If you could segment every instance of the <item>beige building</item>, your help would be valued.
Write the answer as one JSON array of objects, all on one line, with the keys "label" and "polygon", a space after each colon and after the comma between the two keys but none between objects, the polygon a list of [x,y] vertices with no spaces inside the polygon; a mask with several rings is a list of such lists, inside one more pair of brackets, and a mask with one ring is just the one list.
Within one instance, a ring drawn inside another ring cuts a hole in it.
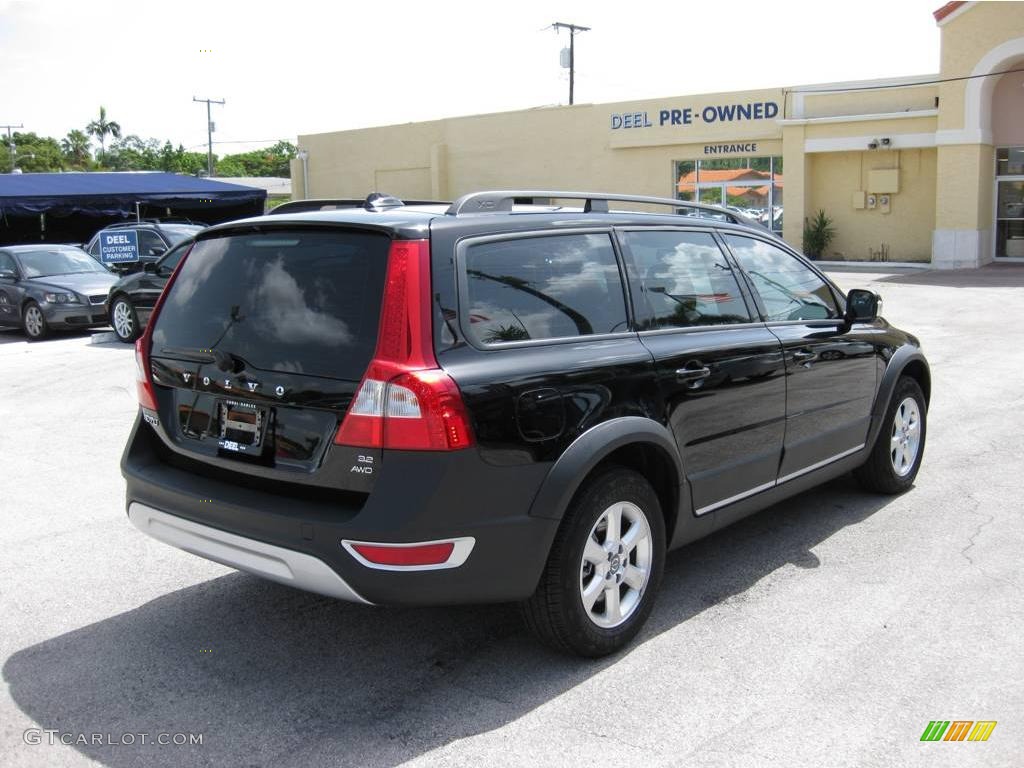
[{"label": "beige building", "polygon": [[855,261],[931,262],[936,267],[970,267],[997,261],[1024,260],[1024,2],[950,2],[933,14],[941,30],[941,72],[930,76],[673,97],[632,102],[553,107],[298,137],[303,157],[291,163],[294,198],[363,197],[374,189],[410,199],[449,199],[477,189],[573,189],[671,197],[729,206],[759,219],[800,248],[804,222],[821,209],[833,220],[836,236],[822,258]]}]

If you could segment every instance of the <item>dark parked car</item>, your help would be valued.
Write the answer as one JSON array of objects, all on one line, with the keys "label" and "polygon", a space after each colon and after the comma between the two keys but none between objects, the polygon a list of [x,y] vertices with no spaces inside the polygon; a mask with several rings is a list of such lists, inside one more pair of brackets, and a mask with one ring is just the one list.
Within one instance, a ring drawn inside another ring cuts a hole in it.
[{"label": "dark parked car", "polygon": [[135,341],[147,325],[150,314],[167,281],[183,256],[192,244],[192,240],[188,239],[180,242],[176,245],[155,263],[146,264],[141,272],[134,272],[122,277],[110,288],[106,305],[109,311],[110,324],[120,340],[127,343]]},{"label": "dark parked car", "polygon": [[[128,516],[143,532],[189,552],[296,587],[363,603],[412,605],[520,601],[528,627],[551,646],[590,657],[614,652],[634,637],[651,612],[668,551],[850,470],[869,490],[898,494],[913,484],[924,450],[931,373],[916,338],[878,317],[878,296],[862,289],[843,295],[813,264],[759,227],[712,218],[608,210],[610,200],[685,209],[678,201],[565,192],[481,192],[445,205],[405,206],[393,198],[372,196],[359,208],[268,216],[216,226],[200,234],[161,298],[137,350],[140,411],[122,459]],[[583,201],[579,208],[515,205],[534,198]]]},{"label": "dark parked car", "polygon": [[52,331],[90,328],[107,325],[107,318],[104,305],[109,288],[118,278],[78,247],[61,245],[13,245],[0,248],[0,326],[21,327],[31,342],[44,338]]},{"label": "dark parked car", "polygon": [[148,264],[155,263],[173,246],[192,238],[205,227],[205,225],[185,222],[164,222],[156,220],[145,220],[138,222],[126,222],[110,225],[99,231],[91,238],[85,249],[95,260],[100,261],[100,233],[111,230],[124,231],[133,231],[137,233],[139,258],[138,262],[130,262],[109,265],[114,271],[124,274],[141,271]]}]

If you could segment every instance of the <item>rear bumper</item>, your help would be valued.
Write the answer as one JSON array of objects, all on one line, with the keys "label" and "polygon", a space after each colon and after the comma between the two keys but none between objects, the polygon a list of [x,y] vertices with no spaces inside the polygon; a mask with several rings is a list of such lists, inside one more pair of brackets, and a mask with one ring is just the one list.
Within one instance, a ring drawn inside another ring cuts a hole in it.
[{"label": "rear bumper", "polygon": [[[516,601],[528,597],[536,588],[559,522],[529,515],[530,504],[547,469],[543,464],[512,467],[487,464],[475,450],[444,453],[398,451],[385,453],[372,494],[318,494],[236,477],[222,470],[200,471],[179,457],[148,424],[138,418],[122,459],[129,516],[144,532],[164,542],[215,561],[311,591],[375,604],[438,605]],[[398,570],[372,565],[355,556],[345,542],[400,544],[460,539],[474,542],[464,560],[455,557],[444,567],[431,566]],[[321,565],[337,577],[325,577]],[[330,471],[329,460],[319,471]]]},{"label": "rear bumper", "polygon": [[321,560],[312,556],[250,539],[176,517],[137,502],[129,504],[128,515],[131,522],[143,532],[156,539],[201,557],[290,586],[352,602],[368,603],[334,571]]}]

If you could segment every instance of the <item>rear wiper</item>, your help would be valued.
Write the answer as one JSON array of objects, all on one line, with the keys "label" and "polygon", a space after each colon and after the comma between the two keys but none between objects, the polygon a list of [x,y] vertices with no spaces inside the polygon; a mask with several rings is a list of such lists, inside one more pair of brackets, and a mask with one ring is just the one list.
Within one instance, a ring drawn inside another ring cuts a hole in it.
[{"label": "rear wiper", "polygon": [[213,349],[205,349],[170,347],[162,347],[161,353],[178,358],[203,364],[214,363],[221,370],[228,373],[238,373],[245,369],[246,365],[243,359],[229,352]]},{"label": "rear wiper", "polygon": [[178,347],[164,347],[159,351],[164,354],[194,362],[203,363],[210,363],[215,361],[214,353],[212,349],[185,348]]}]

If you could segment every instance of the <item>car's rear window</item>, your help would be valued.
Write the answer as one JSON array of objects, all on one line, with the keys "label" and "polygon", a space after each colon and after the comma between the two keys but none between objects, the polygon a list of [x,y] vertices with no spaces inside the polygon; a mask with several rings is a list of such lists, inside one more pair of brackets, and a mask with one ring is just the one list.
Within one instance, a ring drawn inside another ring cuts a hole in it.
[{"label": "car's rear window", "polygon": [[174,350],[220,350],[241,358],[247,367],[352,380],[361,378],[375,348],[389,241],[385,235],[355,231],[304,230],[263,232],[200,240],[189,254],[164,303],[153,332],[153,354],[174,354]]},{"label": "car's rear window", "polygon": [[161,229],[173,245],[196,235],[205,227],[198,225],[172,224],[163,224]]}]

